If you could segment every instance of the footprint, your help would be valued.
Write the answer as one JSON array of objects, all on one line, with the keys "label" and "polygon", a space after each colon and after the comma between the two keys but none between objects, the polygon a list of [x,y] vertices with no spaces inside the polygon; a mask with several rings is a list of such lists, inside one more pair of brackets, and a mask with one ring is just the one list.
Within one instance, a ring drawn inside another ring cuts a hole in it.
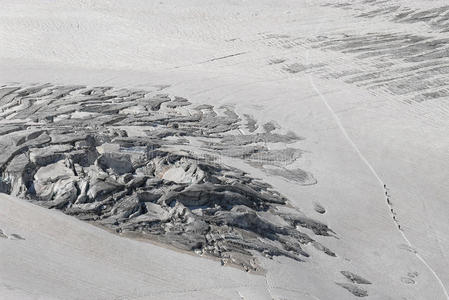
[{"label": "footprint", "polygon": [[405,284],[416,284],[416,277],[418,277],[419,273],[415,271],[416,272],[408,272],[406,276],[401,277],[401,282]]},{"label": "footprint", "polygon": [[411,279],[413,278],[405,277],[401,277],[401,282],[403,282],[405,284],[414,284],[416,283],[415,280]]},{"label": "footprint", "polygon": [[25,238],[24,238],[18,234],[14,234],[16,233],[10,235],[10,239],[17,240],[25,240]]},{"label": "footprint", "polygon": [[314,209],[317,213],[322,214],[324,214],[326,211],[326,209],[321,205],[317,203],[314,204]]},{"label": "footprint", "polygon": [[8,238],[8,236],[4,233],[2,229],[0,229],[0,238]]}]

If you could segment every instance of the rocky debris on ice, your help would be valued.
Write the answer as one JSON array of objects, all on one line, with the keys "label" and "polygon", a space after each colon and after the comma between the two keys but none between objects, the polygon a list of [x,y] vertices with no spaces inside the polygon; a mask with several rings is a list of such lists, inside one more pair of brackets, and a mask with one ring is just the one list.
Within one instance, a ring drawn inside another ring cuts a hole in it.
[{"label": "rocky debris on ice", "polygon": [[[335,234],[328,226],[305,215],[297,210],[286,207],[288,200],[267,184],[251,177],[247,173],[207,158],[217,154],[240,159],[268,173],[304,184],[311,184],[315,180],[311,174],[300,169],[287,169],[289,165],[295,163],[304,153],[293,146],[280,150],[272,150],[269,145],[280,143],[292,144],[302,139],[291,132],[283,133],[271,122],[260,127],[252,117],[246,116],[250,134],[236,134],[235,130],[245,125],[239,115],[229,107],[215,108],[209,105],[192,106],[187,99],[137,90],[115,89],[102,87],[56,86],[47,85],[24,87],[8,87],[0,89],[0,110],[8,113],[9,124],[0,128],[0,190],[49,208],[55,208],[80,219],[98,224],[119,233],[137,235],[162,242],[181,249],[216,257],[249,270],[259,270],[254,253],[268,257],[283,256],[300,261],[310,256],[303,247],[309,244],[333,257],[335,253],[314,239],[314,235],[329,236]],[[199,140],[201,147],[195,148],[189,142]]]}]

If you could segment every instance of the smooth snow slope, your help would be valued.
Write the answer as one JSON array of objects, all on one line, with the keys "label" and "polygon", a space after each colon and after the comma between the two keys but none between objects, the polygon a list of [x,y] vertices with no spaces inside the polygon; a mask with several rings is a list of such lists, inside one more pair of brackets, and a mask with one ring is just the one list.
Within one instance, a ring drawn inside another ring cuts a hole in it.
[{"label": "smooth snow slope", "polygon": [[[370,299],[446,299],[449,282],[448,194],[449,109],[447,91],[447,38],[444,1],[293,1],[103,1],[13,1],[5,0],[0,14],[0,82],[41,82],[138,87],[165,84],[170,86],[166,91],[199,103],[234,104],[238,110],[255,116],[262,121],[272,120],[306,138],[300,146],[308,151],[302,165],[318,179],[318,185],[301,187],[276,177],[267,177],[249,166],[243,166],[249,172],[268,181],[281,191],[301,210],[313,215],[316,201],[326,208],[326,215],[315,215],[336,231],[338,239],[321,241],[337,252],[338,258],[333,260],[313,252],[311,262],[299,264],[283,259],[265,262],[268,271],[266,277],[247,275],[229,268],[222,268],[215,262],[116,237],[65,216],[11,200],[1,202],[0,228],[23,235],[27,240],[0,240],[0,294],[18,298],[36,295],[60,298],[79,293],[88,297],[109,297],[108,289],[116,295],[128,295],[128,285],[148,298],[158,298],[168,290],[199,289],[179,296],[183,298],[211,297],[210,291],[199,288],[205,281],[208,288],[223,287],[222,297],[233,299],[260,299],[270,293],[274,299],[349,299],[353,296],[334,282],[345,282],[340,270],[350,270],[369,279],[373,284],[367,287]],[[110,248],[133,253],[130,267],[119,268],[128,275],[123,277],[104,259],[90,265],[92,242],[74,250],[76,244],[53,232],[58,221],[69,225],[79,243],[78,230],[96,235],[94,241],[105,239],[104,256],[119,255]],[[152,255],[171,257],[176,263],[150,268]],[[142,281],[140,272],[131,266],[145,266],[153,281]],[[70,285],[60,284],[62,266],[67,266]],[[180,273],[190,280],[184,283],[179,276],[172,286],[164,280]],[[388,185],[392,206],[386,204],[385,191],[380,181]],[[66,242],[44,243],[46,235]],[[35,273],[27,274],[31,259],[35,262]],[[64,263],[66,257],[74,259],[82,265]],[[162,293],[155,296],[145,293],[153,288]],[[26,207],[27,214],[21,216],[17,206]],[[52,274],[46,281],[35,274]],[[246,289],[236,287],[239,281],[245,282]],[[92,277],[96,280],[91,288],[86,288]],[[401,16],[407,12],[414,21]],[[396,223],[392,217],[390,208],[394,209]]]},{"label": "smooth snow slope", "polygon": [[[2,195],[0,199],[0,228],[9,238],[0,238],[0,283],[0,299],[184,299],[188,298],[205,299],[234,299],[243,296],[269,300],[263,276],[250,275],[235,268],[223,268],[216,261],[179,253],[147,243],[122,238],[53,210],[47,210],[18,199]],[[14,239],[14,233],[20,237]]]}]

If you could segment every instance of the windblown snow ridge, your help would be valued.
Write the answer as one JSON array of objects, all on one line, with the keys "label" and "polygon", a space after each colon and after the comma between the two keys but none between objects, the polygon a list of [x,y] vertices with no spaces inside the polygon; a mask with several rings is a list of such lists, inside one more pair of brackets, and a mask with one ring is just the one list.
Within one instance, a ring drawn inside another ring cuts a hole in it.
[{"label": "windblown snow ridge", "polygon": [[[215,108],[209,105],[194,106],[187,99],[161,94],[162,87],[147,91],[105,87],[59,86],[47,84],[24,87],[3,86],[0,91],[0,191],[23,198],[45,207],[58,209],[69,215],[103,226],[119,233],[137,234],[185,250],[216,257],[249,270],[259,270],[254,254],[258,253],[268,257],[284,256],[300,261],[309,256],[302,246],[309,244],[331,256],[335,253],[313,239],[314,235],[330,236],[334,232],[326,225],[310,218],[287,205],[287,199],[267,184],[238,169],[223,164],[219,158],[239,159],[269,174],[306,185],[317,182],[311,174],[296,167],[291,168],[303,152],[294,145],[300,138],[289,132],[282,132],[273,122],[258,126],[256,120],[246,114],[244,120],[230,107]],[[279,143],[292,145],[281,150],[271,150],[270,146]]]}]

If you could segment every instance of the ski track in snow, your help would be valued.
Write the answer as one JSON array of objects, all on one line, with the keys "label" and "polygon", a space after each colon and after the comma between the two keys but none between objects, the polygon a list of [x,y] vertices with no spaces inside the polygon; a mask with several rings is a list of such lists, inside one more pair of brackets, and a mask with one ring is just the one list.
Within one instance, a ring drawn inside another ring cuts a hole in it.
[{"label": "ski track in snow", "polygon": [[[339,111],[335,111],[326,99],[326,93],[321,93],[315,83],[312,76],[307,74],[311,86],[332,115],[339,130],[343,135],[347,141],[370,171],[376,178],[381,187],[384,187],[384,182],[376,171],[373,166],[364,155],[348,133],[343,125],[342,120],[338,115]],[[418,252],[412,251],[421,262],[432,274],[441,287],[446,299],[449,299],[449,295],[444,284],[436,272]],[[238,52],[238,53],[222,56],[184,65],[177,66],[169,69],[175,69],[195,66],[229,58],[245,54],[248,52]],[[390,203],[386,203],[389,210],[390,217],[395,226],[408,246],[415,249],[405,233],[400,227],[399,221],[395,219],[395,213],[390,210],[394,207]],[[280,79],[255,81],[251,83],[244,82],[243,88],[226,92],[221,101],[232,96],[245,89],[250,84],[262,83],[268,81],[276,82],[284,80],[286,78],[278,78]],[[266,284],[266,288],[270,297],[274,299],[272,292],[278,289],[283,289],[276,285],[275,280],[266,275],[265,278]],[[214,86],[214,87],[202,90],[194,94],[202,94],[206,92],[220,88],[223,86]],[[317,22],[312,25],[320,26],[325,22]],[[306,49],[306,60],[309,60],[309,51]],[[317,299],[320,299],[310,294],[305,293],[303,294]],[[105,83],[111,81],[115,78],[110,78],[109,80],[105,80]],[[238,290],[238,293],[243,300],[244,298]],[[264,59],[271,56],[265,56]],[[415,104],[419,107],[420,104]]]},{"label": "ski track in snow", "polygon": [[[374,168],[371,164],[366,158],[351,138],[344,127],[340,119],[328,102],[326,98],[319,90],[315,84],[311,75],[308,75],[310,83],[312,87],[318,95],[332,115],[340,130],[343,135],[348,142],[371,172],[375,177],[381,186],[384,187],[384,183]],[[435,278],[441,287],[446,299],[449,299],[449,295],[444,284],[438,275],[434,270],[420,254],[419,254],[405,234],[403,230],[397,228],[402,237],[411,248],[415,249],[414,255],[421,261],[432,274]],[[391,206],[387,204],[387,205],[391,212]],[[307,52],[306,58],[308,58],[308,54]],[[395,223],[397,222],[392,219]],[[394,216],[390,213],[392,217]]]},{"label": "ski track in snow", "polygon": [[[384,182],[380,177],[372,165],[359,149],[359,148],[351,138],[342,123],[339,117],[335,112],[332,107],[329,103],[326,98],[320,91],[317,87],[315,83],[311,74],[307,74],[310,84],[319,97],[325,105],[333,117],[339,129],[345,138],[363,162],[368,168],[374,176],[382,188],[386,186]],[[397,229],[408,246],[415,250],[413,253],[432,274],[440,286],[446,299],[449,300],[449,295],[447,290],[444,284],[438,275],[435,271],[423,257],[418,253],[416,249],[407,237],[404,232],[400,227],[398,222],[393,217],[392,208],[391,204],[387,202],[387,206],[390,212],[392,222],[397,225],[396,229]],[[310,54],[310,50],[307,48],[305,57],[306,63],[309,63]],[[320,26],[322,24],[318,24],[316,32],[319,32]]]}]

